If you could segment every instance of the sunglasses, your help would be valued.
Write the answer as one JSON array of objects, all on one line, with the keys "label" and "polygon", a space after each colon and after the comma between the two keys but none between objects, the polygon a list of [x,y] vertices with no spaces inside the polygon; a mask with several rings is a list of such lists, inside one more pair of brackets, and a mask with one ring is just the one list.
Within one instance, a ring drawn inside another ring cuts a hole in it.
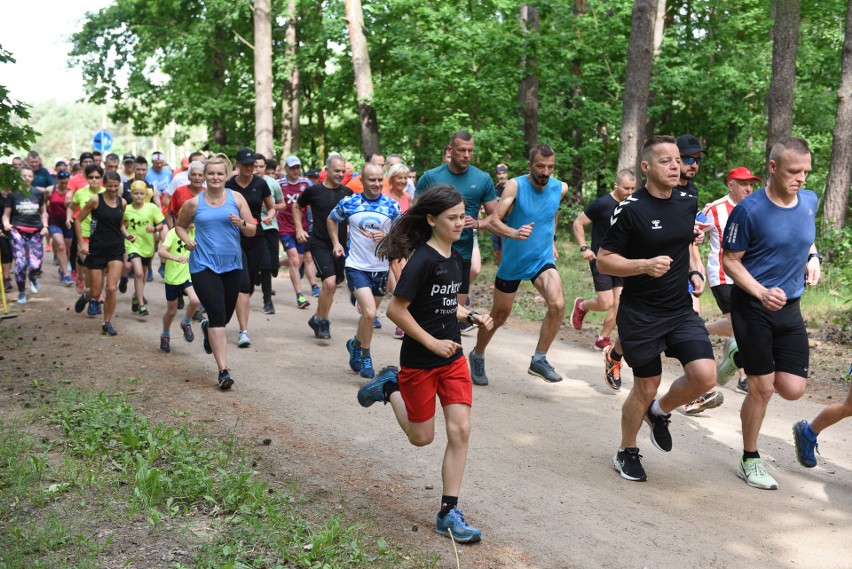
[{"label": "sunglasses", "polygon": [[681,157],[682,162],[688,165],[696,164],[700,164],[702,159],[702,157],[698,157],[684,156],[686,157]]},{"label": "sunglasses", "polygon": [[87,179],[90,180],[100,180],[101,178],[101,176],[88,176]]}]

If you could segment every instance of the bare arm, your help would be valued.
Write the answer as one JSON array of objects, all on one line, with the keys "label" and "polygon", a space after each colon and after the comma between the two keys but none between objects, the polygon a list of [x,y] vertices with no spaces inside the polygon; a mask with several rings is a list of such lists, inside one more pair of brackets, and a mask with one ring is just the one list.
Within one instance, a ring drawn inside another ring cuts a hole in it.
[{"label": "bare arm", "polygon": [[486,202],[483,206],[486,210],[487,216],[485,219],[479,222],[479,228],[488,230],[494,234],[506,238],[524,240],[528,238],[531,234],[533,229],[533,223],[524,225],[517,229],[508,226],[502,220],[512,209],[517,196],[518,186],[516,179],[512,179],[507,182],[505,186],[501,197],[499,201]]},{"label": "bare arm", "polygon": [[75,220],[75,232],[77,236],[78,246],[79,249],[82,254],[88,254],[88,246],[83,239],[81,225],[83,221],[88,217],[93,209],[97,209],[98,203],[98,196],[95,195],[84,205],[79,214]]},{"label": "bare arm", "polygon": [[4,231],[11,231],[11,225],[10,221],[11,219],[12,211],[10,207],[6,207],[3,212],[2,219],[2,226]]},{"label": "bare arm", "polygon": [[[768,289],[754,278],[741,262],[746,251],[733,251],[725,249],[722,254],[722,261],[725,272],[732,277],[737,286],[759,300],[764,307],[773,311],[779,310],[785,305],[787,300],[786,293],[779,287]],[[810,247],[815,251],[815,246]]]},{"label": "bare arm", "polygon": [[333,254],[338,257],[344,256],[344,249],[339,240],[338,234],[339,224],[329,215],[327,222],[327,227],[331,241]]},{"label": "bare arm", "polygon": [[183,204],[178,215],[175,225],[175,230],[178,237],[187,245],[187,249],[191,251],[195,249],[197,245],[194,239],[189,236],[189,226],[192,224],[196,210],[199,196],[192,198]]},{"label": "bare arm", "polygon": [[[587,246],[585,234],[585,229],[587,226],[592,224],[592,220],[583,212],[581,212],[572,224],[572,231],[576,241],[582,247]],[[596,256],[592,249],[589,248],[581,252],[582,257],[587,261],[595,260]]]},{"label": "bare arm", "polygon": [[614,253],[603,248],[600,248],[597,257],[597,265],[599,270],[604,273],[614,276],[626,277],[644,274],[657,278],[665,274],[670,269],[672,260],[669,256],[660,256],[649,259],[629,259],[619,254]]},{"label": "bare arm", "polygon": [[302,209],[297,202],[292,206],[293,221],[296,233],[296,240],[300,243],[305,243],[308,238],[307,232],[303,230],[302,215]]},{"label": "bare arm", "polygon": [[255,236],[257,231],[258,226],[255,219],[252,216],[249,208],[245,199],[240,193],[233,193],[237,205],[240,211],[240,215],[238,216],[231,214],[230,218],[233,224],[238,227],[244,236],[249,237]]}]

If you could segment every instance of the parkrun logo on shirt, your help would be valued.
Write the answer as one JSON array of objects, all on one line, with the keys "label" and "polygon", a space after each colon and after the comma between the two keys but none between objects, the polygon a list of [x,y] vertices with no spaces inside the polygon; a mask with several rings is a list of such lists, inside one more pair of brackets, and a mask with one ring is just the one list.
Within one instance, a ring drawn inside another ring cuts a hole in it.
[{"label": "parkrun logo on shirt", "polygon": [[453,294],[457,294],[460,289],[461,283],[452,283],[448,285],[443,285],[433,284],[430,295],[434,296],[437,294],[444,294],[448,295]]},{"label": "parkrun logo on shirt", "polygon": [[662,229],[660,220],[652,220],[652,228],[653,230]]}]

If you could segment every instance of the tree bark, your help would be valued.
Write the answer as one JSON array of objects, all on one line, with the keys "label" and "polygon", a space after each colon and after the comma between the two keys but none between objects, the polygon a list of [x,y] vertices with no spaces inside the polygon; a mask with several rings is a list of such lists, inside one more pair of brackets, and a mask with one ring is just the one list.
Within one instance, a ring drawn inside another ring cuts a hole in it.
[{"label": "tree bark", "polygon": [[780,138],[791,135],[792,121],[798,32],[800,20],[800,0],[773,0],[774,24],[772,29],[773,51],[772,73],[767,98],[768,130],[766,148],[767,164],[769,153],[772,147]]},{"label": "tree bark", "polygon": [[271,157],[273,153],[273,107],[272,84],[272,41],[271,18],[271,0],[255,0],[253,8],[254,32],[254,65],[255,87],[255,151],[267,157]]},{"label": "tree bark", "polygon": [[850,183],[852,183],[852,0],[850,0],[847,7],[844,42],[842,52],[840,82],[838,90],[838,104],[833,139],[830,167],[826,183],[824,212],[824,224],[838,228],[845,227],[849,199]]},{"label": "tree bark", "polygon": [[659,57],[663,36],[666,11],[666,0],[658,0],[657,4],[654,31],[654,38],[653,42],[654,46],[654,58]]},{"label": "tree bark", "polygon": [[365,155],[380,152],[378,125],[375,109],[372,104],[374,90],[373,86],[367,42],[364,32],[363,14],[361,0],[345,0],[345,8],[348,26],[354,73],[354,78],[361,129],[362,149]]},{"label": "tree bark", "polygon": [[300,78],[297,58],[298,38],[296,23],[297,19],[296,1],[292,0],[287,3],[287,21],[285,31],[286,50],[285,55],[286,64],[289,69],[289,75],[284,84],[281,121],[281,134],[280,138],[282,149],[281,159],[298,151],[300,147]]},{"label": "tree bark", "polygon": [[[522,113],[524,122],[523,131],[526,153],[537,143],[539,96],[539,80],[536,74],[537,68],[537,59],[534,50],[526,50],[521,60],[521,67],[524,78],[519,82],[518,99],[522,107]],[[525,4],[520,7],[520,25],[522,32],[527,38],[527,47],[536,43],[540,28],[540,20],[538,10],[532,4]],[[535,37],[530,41],[531,35]]]},{"label": "tree bark", "polygon": [[628,47],[627,64],[624,93],[622,99],[623,105],[619,155],[617,172],[624,168],[634,168],[639,172],[640,151],[645,137],[645,127],[649,97],[649,88],[653,65],[654,32],[657,4],[657,0],[634,0],[633,7],[630,39]]},{"label": "tree bark", "polygon": [[[575,204],[583,204],[583,188],[584,170],[582,146],[584,139],[584,132],[578,128],[573,128],[572,137],[574,152],[571,169],[571,177],[570,186],[573,190],[573,200]],[[572,63],[572,75],[575,81],[571,91],[572,101],[571,105],[578,117],[582,106],[581,71],[581,59],[578,55]],[[588,11],[587,0],[575,0],[573,10],[575,21]],[[581,40],[579,25],[575,30],[575,35],[579,44]]]}]

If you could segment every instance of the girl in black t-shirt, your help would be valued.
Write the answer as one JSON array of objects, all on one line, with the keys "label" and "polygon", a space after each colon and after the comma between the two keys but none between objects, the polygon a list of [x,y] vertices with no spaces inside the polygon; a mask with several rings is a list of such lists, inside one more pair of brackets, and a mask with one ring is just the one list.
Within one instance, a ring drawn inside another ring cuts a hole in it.
[{"label": "girl in black t-shirt", "polygon": [[465,206],[462,196],[450,185],[437,185],[425,191],[416,203],[402,216],[379,246],[377,253],[381,257],[395,259],[410,257],[395,289],[387,314],[405,333],[400,355],[401,370],[391,367],[381,371],[374,380],[364,385],[358,392],[359,404],[367,407],[378,401],[390,402],[399,423],[411,443],[416,446],[428,446],[434,439],[435,396],[439,397],[444,411],[448,441],[442,467],[443,489],[441,508],[437,516],[436,531],[461,543],[472,543],[481,540],[481,531],[466,522],[457,504],[466,461],[470,429],[470,410],[472,402],[472,382],[460,342],[459,319],[491,329],[493,325],[490,316],[467,310],[457,303],[457,294],[462,282],[462,258],[452,247],[464,228]]}]

